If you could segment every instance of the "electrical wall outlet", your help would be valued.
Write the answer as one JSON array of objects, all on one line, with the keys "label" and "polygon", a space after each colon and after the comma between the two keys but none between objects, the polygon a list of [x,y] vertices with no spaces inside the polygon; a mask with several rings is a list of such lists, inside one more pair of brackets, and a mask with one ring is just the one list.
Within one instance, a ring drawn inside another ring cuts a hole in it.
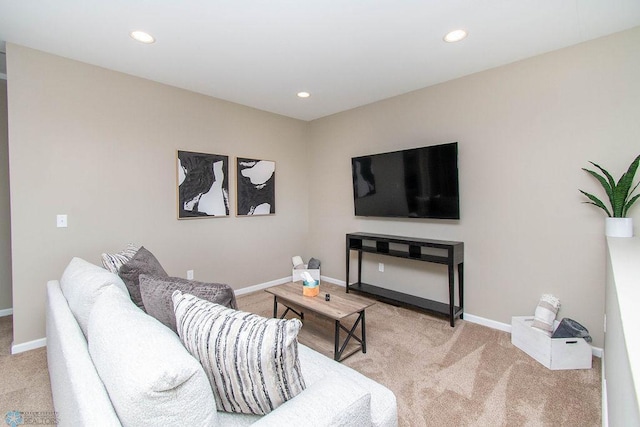
[{"label": "electrical wall outlet", "polygon": [[379,268],[379,272],[384,272],[384,263],[379,263],[378,270]]},{"label": "electrical wall outlet", "polygon": [[194,278],[194,270],[187,270],[187,279],[189,280],[193,280]]}]

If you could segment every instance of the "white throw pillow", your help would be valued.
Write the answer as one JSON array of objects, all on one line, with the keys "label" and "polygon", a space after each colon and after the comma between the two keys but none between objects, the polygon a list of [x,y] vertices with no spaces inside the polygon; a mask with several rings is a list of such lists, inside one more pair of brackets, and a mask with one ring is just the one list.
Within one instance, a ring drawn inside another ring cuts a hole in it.
[{"label": "white throw pillow", "polygon": [[90,313],[96,301],[103,291],[108,287],[115,287],[122,291],[128,298],[129,294],[125,284],[117,275],[84,260],[80,258],[74,257],[66,268],[60,280],[61,289],[67,301],[69,306],[86,338],[88,337],[87,329]]},{"label": "white throw pillow", "polygon": [[299,363],[297,335],[302,325],[299,319],[284,320],[264,318],[258,315],[234,310],[176,290],[172,295],[176,317],[177,330],[185,346],[202,364],[213,388],[218,408],[223,411],[250,414],[267,414],[302,391],[305,387]]},{"label": "white throw pillow", "polygon": [[217,424],[217,415],[214,397],[206,375],[199,363],[186,350],[175,333],[141,310],[123,293],[110,288],[105,290],[97,301],[91,313],[89,323],[89,351],[97,371],[105,386],[118,416],[124,426],[211,426]]}]

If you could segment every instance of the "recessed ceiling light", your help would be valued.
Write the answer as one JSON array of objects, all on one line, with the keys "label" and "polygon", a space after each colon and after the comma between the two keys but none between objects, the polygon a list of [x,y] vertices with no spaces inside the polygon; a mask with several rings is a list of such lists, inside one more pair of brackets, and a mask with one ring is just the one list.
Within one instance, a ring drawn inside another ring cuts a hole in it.
[{"label": "recessed ceiling light", "polygon": [[448,33],[444,36],[444,41],[451,43],[460,41],[467,37],[467,35],[468,35],[466,31],[461,29],[457,29],[459,30],[455,30]]},{"label": "recessed ceiling light", "polygon": [[304,91],[296,93],[298,94],[296,95],[301,98],[309,98],[311,93]]},{"label": "recessed ceiling light", "polygon": [[149,44],[154,43],[155,41],[154,37],[150,35],[150,34],[143,31],[133,31],[129,34],[133,39],[142,43]]}]

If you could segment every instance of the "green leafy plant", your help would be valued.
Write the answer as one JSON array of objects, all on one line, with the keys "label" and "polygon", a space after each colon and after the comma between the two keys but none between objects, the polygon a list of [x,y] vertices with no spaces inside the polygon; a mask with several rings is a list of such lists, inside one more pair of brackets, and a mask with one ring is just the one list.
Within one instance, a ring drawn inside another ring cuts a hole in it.
[{"label": "green leafy plant", "polygon": [[594,205],[604,210],[609,217],[625,218],[629,209],[640,197],[640,194],[632,195],[640,183],[638,183],[632,188],[634,177],[640,162],[640,155],[638,155],[626,171],[616,183],[609,172],[597,164],[590,161],[591,164],[601,171],[603,175],[591,170],[585,168],[581,168],[587,172],[598,180],[604,189],[608,197],[611,206],[611,210],[599,199],[595,196],[582,190],[578,190],[590,200],[583,202]]}]

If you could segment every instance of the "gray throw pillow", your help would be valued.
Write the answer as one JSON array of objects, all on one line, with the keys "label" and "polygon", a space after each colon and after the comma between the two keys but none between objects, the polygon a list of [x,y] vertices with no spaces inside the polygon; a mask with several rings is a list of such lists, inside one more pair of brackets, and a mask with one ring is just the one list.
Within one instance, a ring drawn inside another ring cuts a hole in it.
[{"label": "gray throw pillow", "polygon": [[168,275],[159,262],[152,253],[142,246],[131,260],[121,266],[118,274],[124,282],[128,289],[132,300],[138,307],[144,310],[144,306],[140,292],[139,281],[140,274],[148,274],[163,277],[168,277]]},{"label": "gray throw pillow", "polygon": [[233,309],[237,309],[236,298],[233,290],[228,284],[212,283],[207,283],[175,277],[164,277],[142,274],[139,278],[141,296],[146,312],[177,333],[176,320],[172,297],[173,292],[177,290],[193,295],[201,299]]}]

